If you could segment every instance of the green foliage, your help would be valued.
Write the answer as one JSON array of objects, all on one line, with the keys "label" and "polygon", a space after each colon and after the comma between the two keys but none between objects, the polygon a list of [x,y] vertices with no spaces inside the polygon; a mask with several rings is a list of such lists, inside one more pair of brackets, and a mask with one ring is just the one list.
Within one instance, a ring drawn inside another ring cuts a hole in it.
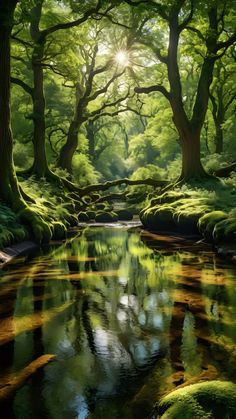
[{"label": "green foliage", "polygon": [[75,179],[78,183],[79,185],[84,186],[95,183],[99,180],[99,173],[97,173],[89,160],[88,156],[84,154],[79,153],[74,156],[73,161],[73,174]]},{"label": "green foliage", "polygon": [[15,242],[16,241],[21,241],[27,239],[29,235],[25,227],[20,224],[16,215],[10,208],[1,202],[0,203],[0,248],[6,247],[7,246]]}]

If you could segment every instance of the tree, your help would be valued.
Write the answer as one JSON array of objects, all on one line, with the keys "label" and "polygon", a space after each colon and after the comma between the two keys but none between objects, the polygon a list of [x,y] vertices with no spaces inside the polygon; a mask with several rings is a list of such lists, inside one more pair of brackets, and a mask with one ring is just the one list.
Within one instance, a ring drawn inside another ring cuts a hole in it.
[{"label": "tree", "polygon": [[227,115],[229,117],[233,112],[234,108],[232,106],[236,97],[235,82],[233,77],[235,73],[235,66],[230,58],[231,57],[226,56],[224,61],[223,59],[217,61],[215,68],[215,77],[213,81],[212,86],[210,93],[210,98],[212,105],[211,109],[214,122],[215,126],[215,152],[219,154],[223,152],[224,143],[223,126],[226,121]]},{"label": "tree", "polygon": [[104,12],[103,3],[101,0],[97,0],[92,6],[74,5],[73,10],[78,17],[74,20],[58,23],[51,25],[47,25],[46,29],[40,29],[43,13],[44,0],[38,0],[40,1],[34,2],[29,14],[25,4],[23,4],[23,15],[25,14],[30,21],[30,34],[31,38],[30,42],[19,38],[18,36],[14,36],[15,40],[26,47],[32,47],[31,63],[33,74],[33,86],[31,90],[33,101],[33,111],[32,115],[34,123],[33,141],[34,149],[34,160],[33,165],[29,171],[30,174],[34,174],[39,177],[50,176],[50,171],[48,167],[45,145],[45,132],[46,128],[45,117],[45,106],[46,108],[44,90],[44,70],[43,61],[45,57],[46,44],[51,42],[51,36],[56,32],[60,30],[64,30],[81,25],[92,16],[102,9],[105,15],[106,11],[111,9],[113,7],[108,5],[106,10]]},{"label": "tree", "polygon": [[40,216],[29,209],[24,199],[26,196],[19,186],[14,169],[12,152],[13,148],[13,139],[11,127],[10,100],[10,40],[13,23],[13,18],[17,0],[7,0],[0,4],[0,81],[0,141],[0,199],[14,209],[18,213],[23,221],[31,225],[35,236],[39,241],[50,238],[50,229]]},{"label": "tree", "polygon": [[[138,1],[126,0],[126,3],[133,7],[140,7],[141,13],[145,13],[145,5],[146,3],[153,13],[164,22],[168,27],[168,45],[167,49],[157,41],[153,40],[151,46],[160,63],[166,67],[169,84],[169,88],[161,83],[145,87],[138,87],[134,90],[138,93],[143,93],[158,92],[162,93],[169,102],[172,110],[174,123],[178,131],[180,137],[182,150],[182,171],[180,176],[180,180],[187,179],[192,177],[197,178],[205,177],[206,173],[201,163],[200,152],[200,136],[208,105],[209,93],[209,88],[212,82],[214,65],[217,60],[224,55],[227,49],[236,39],[236,32],[233,33],[229,18],[227,24],[225,18],[230,16],[230,9],[227,1],[219,2],[214,0],[204,4],[195,1],[177,0],[164,4],[151,1],[142,0]],[[184,31],[195,36],[195,44],[197,45],[201,42],[201,49],[200,54],[202,58],[199,70],[199,77],[196,89],[195,99],[191,116],[189,117],[186,112],[183,99],[183,91],[180,70],[180,66],[185,64],[181,56],[181,47],[180,38]],[[152,33],[151,24],[153,27],[153,14],[151,18],[151,23],[148,27],[147,33]],[[202,21],[202,26],[199,26],[198,19]],[[153,30],[152,37],[157,36]],[[142,43],[142,38],[136,41]],[[156,26],[158,30],[158,22]]]},{"label": "tree", "polygon": [[[75,103],[75,109],[73,119],[70,124],[67,138],[65,143],[61,148],[58,162],[58,166],[72,173],[72,160],[78,144],[78,133],[83,123],[91,119],[95,120],[99,117],[106,115],[113,111],[113,117],[116,113],[115,107],[119,105],[129,97],[129,90],[125,91],[122,95],[118,95],[118,98],[114,98],[109,89],[112,85],[124,72],[124,68],[113,67],[112,63],[112,59],[110,59],[103,65],[96,65],[96,59],[98,52],[98,45],[97,42],[89,53],[85,51],[86,58],[86,64],[84,68],[84,76],[81,83],[75,82],[75,94],[76,98]],[[100,80],[97,82],[97,76],[100,76]],[[92,106],[93,110],[90,110]]]}]

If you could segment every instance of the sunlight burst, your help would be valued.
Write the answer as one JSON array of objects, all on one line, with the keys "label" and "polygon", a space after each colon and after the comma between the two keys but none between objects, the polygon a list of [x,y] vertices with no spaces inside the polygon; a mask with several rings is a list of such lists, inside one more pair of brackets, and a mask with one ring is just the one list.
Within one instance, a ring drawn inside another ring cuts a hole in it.
[{"label": "sunlight burst", "polygon": [[129,56],[128,52],[124,50],[121,50],[117,52],[115,56],[115,61],[119,64],[123,66],[127,66],[129,63]]}]

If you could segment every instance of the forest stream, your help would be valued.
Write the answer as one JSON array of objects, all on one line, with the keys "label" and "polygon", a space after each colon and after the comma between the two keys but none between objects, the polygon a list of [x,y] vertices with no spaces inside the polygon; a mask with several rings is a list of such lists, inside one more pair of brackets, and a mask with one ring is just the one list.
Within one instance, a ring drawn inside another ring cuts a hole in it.
[{"label": "forest stream", "polygon": [[25,372],[30,364],[44,355],[56,356],[51,361],[35,371],[2,404],[3,419],[86,419],[137,419],[155,417],[154,405],[162,396],[183,383],[216,378],[236,381],[236,296],[235,291],[236,267],[218,259],[209,246],[176,237],[161,236],[142,230],[132,222],[107,226],[86,226],[78,230],[78,234],[64,243],[54,242],[47,250],[33,256],[16,259],[1,270],[0,291],[0,360],[1,364],[0,391]]}]

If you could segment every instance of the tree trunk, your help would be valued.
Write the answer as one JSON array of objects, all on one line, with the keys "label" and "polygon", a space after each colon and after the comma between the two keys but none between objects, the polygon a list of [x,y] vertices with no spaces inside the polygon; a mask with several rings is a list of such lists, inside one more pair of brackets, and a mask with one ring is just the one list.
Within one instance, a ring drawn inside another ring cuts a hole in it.
[{"label": "tree trunk", "polygon": [[200,132],[197,130],[193,130],[189,132],[188,136],[182,137],[181,145],[182,149],[182,169],[180,177],[180,180],[184,179],[187,180],[191,178],[198,179],[202,177],[207,177],[207,174],[204,169],[201,162],[200,147]]},{"label": "tree trunk", "polygon": [[61,169],[67,170],[71,175],[72,171],[72,164],[73,156],[77,148],[78,144],[78,132],[81,124],[76,120],[73,120],[70,125],[66,142],[62,147],[60,151],[59,157],[57,162],[57,166],[63,168]]},{"label": "tree trunk", "polygon": [[88,150],[90,159],[93,163],[95,156],[95,143],[94,128],[94,124],[92,120],[89,120],[87,124],[86,125],[87,136],[88,142]]},{"label": "tree trunk", "polygon": [[10,39],[13,22],[13,14],[18,0],[6,0],[0,4],[0,81],[1,79],[0,88],[0,199],[11,207],[16,212],[20,212],[20,217],[23,222],[28,224],[31,228],[34,236],[39,242],[51,239],[51,232],[47,223],[42,220],[42,218],[29,208],[23,198],[20,191],[15,172],[12,153],[13,147],[13,139],[11,127],[10,102]]},{"label": "tree trunk", "polygon": [[43,86],[44,82],[43,69],[41,63],[44,53],[44,44],[37,44],[34,49],[32,56],[32,65],[34,82],[33,95],[33,111],[34,129],[33,136],[34,158],[34,162],[32,168],[32,174],[34,174],[39,178],[44,176],[49,172],[46,154],[45,143],[45,132],[46,128],[45,119],[45,105],[44,88]]},{"label": "tree trunk", "polygon": [[221,154],[223,151],[223,133],[221,125],[221,123],[217,124],[215,123],[216,132],[215,137],[215,153]]},{"label": "tree trunk", "polygon": [[17,1],[18,0],[5,0],[4,3],[0,7],[0,81],[1,79],[0,88],[0,199],[4,202],[15,208],[20,209],[24,204],[18,185],[15,173],[12,154],[13,146],[13,140],[11,126],[10,103],[10,39],[13,22],[13,16]]}]

